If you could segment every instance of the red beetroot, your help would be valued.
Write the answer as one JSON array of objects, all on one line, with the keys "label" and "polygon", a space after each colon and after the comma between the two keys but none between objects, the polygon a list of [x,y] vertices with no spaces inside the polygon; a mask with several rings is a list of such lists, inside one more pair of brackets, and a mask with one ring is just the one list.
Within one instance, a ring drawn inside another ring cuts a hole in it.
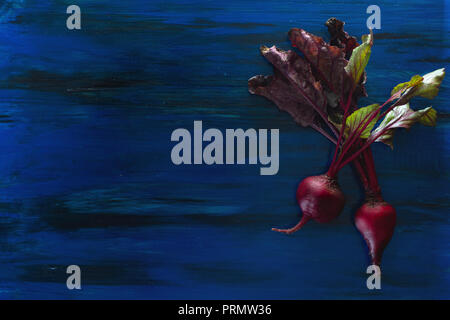
[{"label": "red beetroot", "polygon": [[292,228],[288,229],[280,229],[274,228],[271,230],[275,231],[290,234],[298,230],[311,219],[312,219],[320,223],[325,223],[330,221],[339,215],[345,204],[345,197],[336,180],[325,174],[317,176],[311,176],[306,178],[299,184],[296,195],[298,203],[303,213],[302,218],[298,224]]},{"label": "red beetroot", "polygon": [[[327,24],[331,37],[329,45],[323,39],[298,28],[291,29],[289,35],[292,45],[302,52],[303,57],[297,56],[294,51],[284,51],[274,47],[270,48],[262,47],[261,53],[270,61],[274,68],[274,74],[270,76],[257,76],[249,79],[249,89],[250,93],[264,96],[275,103],[279,109],[288,112],[297,123],[305,127],[310,126],[336,145],[334,155],[328,171],[325,175],[308,177],[299,184],[296,197],[303,214],[300,222],[291,229],[272,229],[272,230],[289,234],[299,230],[311,219],[321,223],[328,222],[338,216],[345,204],[345,198],[336,181],[337,174],[346,164],[353,163],[359,175],[368,196],[366,202],[358,211],[355,217],[356,226],[363,236],[368,245],[373,264],[380,265],[383,251],[392,237],[396,222],[396,210],[382,199],[370,145],[375,142],[382,142],[392,147],[393,134],[397,128],[408,128],[417,122],[430,126],[435,126],[437,112],[432,107],[416,111],[409,108],[409,101],[416,96],[432,99],[436,96],[445,74],[445,69],[439,69],[423,76],[415,75],[408,81],[395,86],[389,98],[382,105],[376,104],[358,108],[358,97],[366,95],[365,88],[366,77],[365,69],[370,57],[373,43],[373,32],[363,37],[360,45],[343,30],[344,23],[336,19],[328,19]],[[330,129],[323,128],[323,123]]]},{"label": "red beetroot", "polygon": [[392,237],[396,223],[396,211],[391,205],[380,199],[368,201],[359,208],[355,216],[355,223],[357,228],[363,236],[367,244],[371,258],[372,264],[380,265],[383,252]]}]

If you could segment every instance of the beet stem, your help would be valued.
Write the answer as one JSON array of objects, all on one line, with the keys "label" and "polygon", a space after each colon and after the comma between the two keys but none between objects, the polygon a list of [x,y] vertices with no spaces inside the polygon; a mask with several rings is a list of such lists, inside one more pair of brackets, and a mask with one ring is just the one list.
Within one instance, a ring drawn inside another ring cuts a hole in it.
[{"label": "beet stem", "polygon": [[366,175],[366,172],[363,166],[365,164],[363,159],[361,158],[363,157],[359,157],[359,158],[354,160],[353,163],[360,177],[361,181],[363,184],[365,191],[366,191],[370,188],[368,179]]},{"label": "beet stem", "polygon": [[324,129],[317,125],[313,123],[312,125],[311,123],[311,127],[320,133],[334,144],[337,144],[337,141],[327,133]]},{"label": "beet stem", "polygon": [[340,130],[339,135],[336,146],[332,162],[331,163],[329,173],[331,176],[335,176],[337,172],[336,168],[337,162],[336,164],[337,157],[339,150],[341,147],[341,143],[343,138],[343,134],[345,130],[347,115],[348,117],[348,112],[350,108],[351,100],[353,93],[354,89],[354,85],[353,85],[349,93],[348,97],[347,102],[344,107],[343,102],[343,97],[340,99],[341,105],[344,109],[344,112],[342,124]]}]

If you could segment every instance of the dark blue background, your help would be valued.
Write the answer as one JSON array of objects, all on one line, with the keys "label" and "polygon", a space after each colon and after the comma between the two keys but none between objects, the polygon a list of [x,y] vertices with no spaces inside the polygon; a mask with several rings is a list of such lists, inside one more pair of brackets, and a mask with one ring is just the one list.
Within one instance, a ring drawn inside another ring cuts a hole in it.
[{"label": "dark blue background", "polygon": [[[450,298],[449,212],[449,101],[448,78],[443,84],[439,96],[431,104],[440,112],[437,128],[419,126],[395,134],[395,151],[379,144],[373,147],[384,198],[397,208],[398,224],[394,237],[384,255],[382,291],[367,291],[365,269],[368,262],[365,246],[352,223],[352,214],[362,201],[362,192],[350,167],[341,171],[340,182],[349,202],[339,219],[327,225],[312,223],[290,238],[270,231],[271,226],[292,226],[301,216],[294,197],[296,186],[302,178],[325,171],[332,148],[328,142],[312,130],[296,127],[287,114],[281,113],[267,100],[247,93],[247,79],[256,74],[272,72],[258,51],[259,46],[275,44],[288,50],[287,31],[294,26],[327,37],[324,21],[333,15],[347,22],[346,30],[358,37],[366,32],[367,7],[372,1],[247,1],[29,0],[1,0],[0,9],[0,298],[149,298],[154,299],[235,298],[300,299],[309,298]],[[450,60],[449,39],[450,4],[443,1],[376,1],[381,8],[382,29],[377,31],[368,73],[368,98],[360,103],[384,102],[394,84],[408,80],[411,75],[447,66]],[[274,176],[259,176],[259,166],[174,166],[170,159],[170,133],[179,126],[192,130],[193,120],[203,120],[204,128],[280,128],[280,172]],[[67,291],[65,268],[72,263],[82,266],[82,291]],[[82,31],[66,30],[66,8],[75,3],[82,9]],[[416,99],[412,108],[428,107],[430,101]]]}]

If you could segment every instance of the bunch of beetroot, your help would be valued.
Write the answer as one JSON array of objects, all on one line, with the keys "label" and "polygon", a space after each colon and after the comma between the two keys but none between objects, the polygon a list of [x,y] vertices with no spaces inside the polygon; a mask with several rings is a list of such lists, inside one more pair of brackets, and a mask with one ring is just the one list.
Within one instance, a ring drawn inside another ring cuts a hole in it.
[{"label": "bunch of beetroot", "polygon": [[321,223],[329,222],[338,216],[345,206],[345,197],[337,182],[337,173],[347,164],[352,163],[357,171],[366,193],[365,203],[356,212],[355,223],[365,240],[368,246],[372,264],[380,265],[382,254],[393,234],[396,222],[396,211],[391,205],[383,200],[377,178],[372,152],[370,147],[373,142],[381,142],[392,147],[393,136],[396,128],[409,128],[416,122],[429,126],[435,126],[437,113],[432,107],[414,111],[408,104],[415,95],[431,99],[436,96],[445,74],[445,69],[439,69],[422,76],[416,75],[408,81],[395,86],[386,102],[362,107],[358,106],[358,99],[363,96],[367,96],[365,89],[366,76],[365,69],[370,57],[373,40],[373,32],[362,37],[362,43],[358,44],[356,38],[348,35],[343,28],[344,23],[332,17],[326,23],[331,38],[329,43],[305,30],[294,28],[289,31],[289,38],[293,47],[297,49],[301,54],[293,50],[284,51],[276,47],[261,47],[261,53],[273,66],[273,75],[267,76],[257,75],[248,80],[249,92],[263,96],[274,102],[280,110],[288,112],[297,124],[306,127],[312,127],[336,145],[331,165],[326,173],[304,179],[298,186],[296,197],[303,214],[300,222],[291,229],[271,229],[279,232],[290,234],[300,229],[311,219]]}]

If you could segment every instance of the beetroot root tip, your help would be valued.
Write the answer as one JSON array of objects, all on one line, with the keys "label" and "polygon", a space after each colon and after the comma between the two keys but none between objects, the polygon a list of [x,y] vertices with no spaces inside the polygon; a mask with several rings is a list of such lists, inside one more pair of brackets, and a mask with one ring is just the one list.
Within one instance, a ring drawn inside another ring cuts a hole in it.
[{"label": "beetroot root tip", "polygon": [[287,234],[291,234],[297,231],[303,227],[310,219],[310,217],[303,214],[303,215],[300,221],[297,225],[293,227],[288,229],[283,229],[273,228],[270,230],[274,231]]}]

